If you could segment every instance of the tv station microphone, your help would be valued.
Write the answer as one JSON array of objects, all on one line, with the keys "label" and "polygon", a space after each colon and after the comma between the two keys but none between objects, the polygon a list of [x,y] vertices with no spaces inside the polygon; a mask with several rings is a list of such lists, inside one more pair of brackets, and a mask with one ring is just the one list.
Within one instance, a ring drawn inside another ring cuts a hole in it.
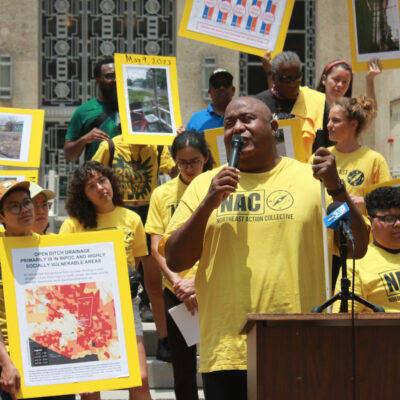
[{"label": "tv station microphone", "polygon": [[240,134],[235,134],[232,139],[231,142],[231,148],[229,161],[228,166],[231,167],[237,168],[239,161],[240,155],[244,140],[243,139]]},{"label": "tv station microphone", "polygon": [[342,232],[347,240],[354,243],[354,238],[351,225],[350,212],[347,203],[337,202],[332,202],[328,207],[327,212],[328,216],[324,218],[324,222],[326,227],[334,230],[338,230]]}]

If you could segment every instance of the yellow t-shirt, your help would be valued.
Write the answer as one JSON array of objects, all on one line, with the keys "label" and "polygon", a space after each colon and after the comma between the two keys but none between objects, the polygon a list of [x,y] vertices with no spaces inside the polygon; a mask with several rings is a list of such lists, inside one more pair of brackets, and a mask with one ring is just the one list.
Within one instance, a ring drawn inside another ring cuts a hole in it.
[{"label": "yellow t-shirt", "polygon": [[[262,173],[248,173],[241,171],[238,187],[209,217],[205,232],[202,251],[196,276],[195,284],[199,310],[200,336],[200,372],[234,369],[246,369],[246,338],[238,333],[240,327],[248,313],[295,313],[310,312],[312,308],[325,300],[320,188],[319,182],[313,178],[311,166],[288,158],[282,158],[281,162],[270,171]],[[212,179],[222,167],[204,173],[194,179],[185,192],[167,228],[164,241],[191,216],[208,191]]]},{"label": "yellow t-shirt", "polygon": [[[355,293],[372,303],[383,307],[386,312],[400,312],[400,253],[394,254],[387,251],[373,244],[370,244],[367,252],[363,259],[356,260],[355,269]],[[354,306],[355,312],[367,312],[372,310],[355,301]],[[353,269],[352,262],[349,258],[347,262],[347,276],[352,283]],[[340,308],[340,300],[333,305],[333,312],[339,312]],[[335,292],[341,292],[340,275],[336,285]],[[349,300],[348,305],[349,312],[351,310],[351,303]]]},{"label": "yellow t-shirt", "polygon": [[[145,228],[146,233],[153,234],[163,235],[165,232],[169,222],[181,198],[187,187],[178,176],[170,181],[156,188],[153,192],[150,202],[150,206]],[[197,268],[197,263],[191,268],[179,273],[179,276],[184,279],[194,278]],[[163,282],[164,287],[168,288],[171,292],[175,293],[171,283],[164,275]]]},{"label": "yellow t-shirt", "polygon": [[[175,164],[167,147],[164,145],[160,160],[160,165],[158,165],[158,153],[157,146],[151,145],[134,145],[123,142],[122,135],[117,135],[113,140],[115,147],[112,168],[120,178],[124,197],[124,201],[150,201],[150,197],[158,182],[158,170],[169,174]],[[108,166],[110,161],[109,145],[107,141],[102,141],[92,160],[97,161]]]},{"label": "yellow t-shirt", "polygon": [[[7,351],[8,349],[8,333],[6,319],[5,304],[4,297],[3,282],[2,277],[2,273],[1,271],[0,278],[0,327],[3,338],[3,342],[6,347]],[[6,237],[5,236],[5,231],[1,231],[0,234],[0,238]],[[37,234],[33,232],[32,231],[32,235],[38,238],[41,236]]]},{"label": "yellow t-shirt", "polygon": [[122,207],[117,206],[111,213],[97,214],[97,228],[84,228],[76,218],[67,218],[63,223],[59,232],[60,234],[93,231],[111,229],[121,229],[124,235],[125,248],[127,257],[127,261],[131,266],[135,267],[135,257],[146,256],[148,253],[144,228],[139,215],[132,211]]}]

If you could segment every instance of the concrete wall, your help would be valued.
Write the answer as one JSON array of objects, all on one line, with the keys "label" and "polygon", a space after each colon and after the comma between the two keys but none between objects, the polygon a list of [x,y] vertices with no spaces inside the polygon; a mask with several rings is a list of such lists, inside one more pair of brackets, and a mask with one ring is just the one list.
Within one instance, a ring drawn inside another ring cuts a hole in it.
[{"label": "concrete wall", "polygon": [[0,107],[31,108],[38,108],[39,104],[39,13],[39,0],[1,0],[0,15],[0,52],[3,54],[12,54],[14,65],[14,92],[12,100],[8,101],[0,101]]}]

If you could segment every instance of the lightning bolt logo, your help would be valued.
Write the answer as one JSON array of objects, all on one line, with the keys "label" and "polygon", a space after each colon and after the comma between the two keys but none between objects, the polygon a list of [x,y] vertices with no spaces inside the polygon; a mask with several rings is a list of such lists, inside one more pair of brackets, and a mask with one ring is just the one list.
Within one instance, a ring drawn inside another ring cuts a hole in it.
[{"label": "lightning bolt logo", "polygon": [[347,182],[352,186],[357,186],[361,185],[364,181],[364,175],[362,171],[358,170],[354,170],[350,172],[347,177]]}]

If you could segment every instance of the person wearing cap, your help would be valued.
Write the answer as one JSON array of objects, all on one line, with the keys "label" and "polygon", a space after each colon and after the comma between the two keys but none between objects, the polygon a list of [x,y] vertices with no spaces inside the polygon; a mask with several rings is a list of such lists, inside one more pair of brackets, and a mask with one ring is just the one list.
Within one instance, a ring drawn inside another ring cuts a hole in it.
[{"label": "person wearing cap", "polygon": [[[26,181],[19,182],[12,180],[0,182],[0,222],[5,226],[5,232],[0,232],[0,237],[8,236],[40,236],[36,233],[32,229],[34,221],[34,205],[30,195],[30,182]],[[8,353],[8,335],[5,310],[3,286],[3,282],[0,274],[0,378],[0,400],[16,400],[16,395],[20,387],[21,375],[11,359]],[[70,395],[41,397],[37,399],[42,399],[75,400],[75,394]]]},{"label": "person wearing cap", "polygon": [[45,234],[48,227],[49,210],[51,206],[50,200],[54,199],[56,196],[54,192],[48,189],[44,189],[36,183],[31,182],[29,188],[31,196],[32,201],[34,205],[34,222],[32,228],[33,232],[35,232],[41,235]]},{"label": "person wearing cap", "polygon": [[214,128],[223,127],[224,123],[224,115],[227,106],[234,96],[235,88],[233,85],[233,76],[225,69],[220,68],[215,70],[214,70],[209,79],[209,87],[208,94],[212,101],[212,102],[206,109],[197,111],[192,115],[186,127],[186,130],[194,130],[203,134],[205,130]]}]

